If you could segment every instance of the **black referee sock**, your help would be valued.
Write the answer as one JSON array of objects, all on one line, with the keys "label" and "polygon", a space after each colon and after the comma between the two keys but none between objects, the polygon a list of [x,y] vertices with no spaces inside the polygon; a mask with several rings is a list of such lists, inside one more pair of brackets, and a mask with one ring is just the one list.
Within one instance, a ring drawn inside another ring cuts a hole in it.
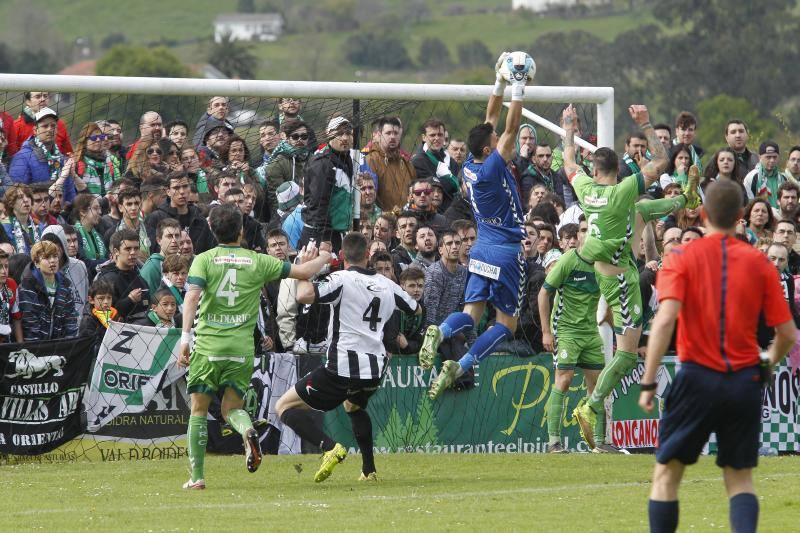
[{"label": "black referee sock", "polygon": [[303,439],[311,443],[320,447],[323,452],[329,451],[334,448],[336,443],[322,431],[322,428],[317,425],[311,415],[311,411],[296,408],[285,410],[280,419],[282,423],[288,426]]},{"label": "black referee sock", "polygon": [[749,493],[740,493],[730,498],[729,503],[729,518],[732,531],[736,533],[750,533],[756,531],[759,513],[759,504],[755,494]]},{"label": "black referee sock", "polygon": [[362,454],[362,472],[366,475],[376,471],[374,460],[373,440],[371,419],[368,413],[364,409],[360,409],[348,413],[354,435]]},{"label": "black referee sock", "polygon": [[679,508],[678,501],[657,501],[650,499],[648,509],[650,528],[650,533],[673,533],[677,530],[679,513]]}]

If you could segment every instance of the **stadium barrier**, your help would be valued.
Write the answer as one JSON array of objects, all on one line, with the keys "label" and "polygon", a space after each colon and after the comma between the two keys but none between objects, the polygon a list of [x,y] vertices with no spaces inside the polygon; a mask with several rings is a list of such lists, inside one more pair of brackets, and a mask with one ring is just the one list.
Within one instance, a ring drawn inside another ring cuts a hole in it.
[{"label": "stadium barrier", "polygon": [[[178,331],[112,322],[95,356],[91,338],[0,346],[0,465],[22,462],[157,460],[185,457],[185,434],[189,410],[183,369],[176,368]],[[549,353],[526,357],[496,353],[478,367],[471,386],[447,392],[439,402],[429,402],[425,393],[437,370],[422,371],[415,357],[392,357],[382,386],[371,400],[368,409],[373,420],[376,450],[380,453],[524,453],[545,451],[547,440],[545,405],[552,385],[553,363]],[[301,453],[301,439],[280,424],[274,410],[275,401],[310,368],[321,363],[320,357],[272,353],[258,356],[244,406],[254,419],[265,419],[281,430],[279,441],[261,442],[274,453]],[[797,418],[800,377],[784,363],[778,367],[773,384],[764,391],[762,445],[781,452],[800,452],[800,426]],[[631,449],[650,450],[656,443],[659,413],[645,414],[637,406],[643,364],[639,364],[614,390],[612,414],[608,431],[612,443]],[[209,451],[219,453],[241,453],[241,439],[219,424],[219,404],[210,411]],[[569,391],[563,438],[571,450],[586,451],[570,412],[585,393],[582,375],[578,372]],[[324,424],[331,436],[355,450],[355,444],[347,417],[341,407],[325,415]],[[675,372],[675,357],[668,358],[659,373],[659,411]],[[708,452],[716,451],[712,438]]]}]

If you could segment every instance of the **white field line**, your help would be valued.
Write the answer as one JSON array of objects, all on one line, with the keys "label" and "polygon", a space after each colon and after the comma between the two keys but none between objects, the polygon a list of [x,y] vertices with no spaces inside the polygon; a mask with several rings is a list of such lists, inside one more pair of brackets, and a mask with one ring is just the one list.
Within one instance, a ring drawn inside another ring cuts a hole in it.
[{"label": "white field line", "polygon": [[[473,491],[438,493],[414,493],[403,495],[362,495],[350,498],[333,498],[326,500],[287,500],[279,499],[274,501],[252,500],[245,502],[236,502],[198,503],[186,502],[162,505],[152,505],[133,507],[129,505],[109,506],[105,504],[99,507],[95,513],[101,515],[119,511],[127,514],[140,512],[191,509],[225,509],[250,508],[254,505],[270,505],[276,507],[313,507],[329,508],[334,504],[371,501],[411,501],[423,499],[433,504],[432,500],[460,499],[474,497],[500,496],[524,494],[559,493],[568,490],[580,489],[590,491],[633,487],[647,485],[649,481],[581,485],[577,484],[543,487],[534,487],[480,491]],[[48,508],[28,509],[17,511],[6,510],[8,518],[46,514],[87,514],[86,509],[73,507],[60,509]],[[757,484],[775,479],[800,478],[800,473],[776,473],[756,479]],[[722,475],[713,477],[686,479],[686,484],[703,483],[722,483]],[[213,484],[209,492],[213,492]],[[182,489],[176,488],[176,493]]]}]

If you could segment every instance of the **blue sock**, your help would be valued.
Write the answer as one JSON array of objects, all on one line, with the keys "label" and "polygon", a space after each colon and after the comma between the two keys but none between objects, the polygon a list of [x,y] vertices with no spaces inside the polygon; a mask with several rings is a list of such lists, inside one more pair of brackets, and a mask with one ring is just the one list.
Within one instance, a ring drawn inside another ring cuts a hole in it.
[{"label": "blue sock", "polygon": [[755,494],[749,493],[740,493],[730,498],[729,503],[729,516],[731,528],[734,533],[753,533],[756,531],[759,513],[759,504]]},{"label": "blue sock", "polygon": [[454,312],[449,315],[439,327],[442,333],[443,339],[448,339],[456,334],[474,328],[474,323],[472,318],[469,314],[462,312]]},{"label": "blue sock", "polygon": [[657,501],[650,499],[648,509],[649,520],[651,533],[673,533],[677,530],[679,513],[679,508],[678,501]]},{"label": "blue sock", "polygon": [[496,323],[477,338],[475,342],[468,352],[458,361],[464,373],[467,372],[470,368],[484,359],[493,352],[497,345],[513,336],[512,332],[504,325]]}]

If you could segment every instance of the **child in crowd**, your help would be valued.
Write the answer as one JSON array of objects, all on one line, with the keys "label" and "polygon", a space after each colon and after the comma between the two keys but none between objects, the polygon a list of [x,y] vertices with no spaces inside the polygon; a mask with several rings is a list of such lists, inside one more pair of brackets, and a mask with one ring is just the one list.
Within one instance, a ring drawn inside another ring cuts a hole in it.
[{"label": "child in crowd", "polygon": [[129,322],[132,324],[163,328],[174,328],[181,327],[182,316],[177,311],[177,301],[170,289],[162,288],[156,292],[151,301],[151,308],[148,312],[132,316]]},{"label": "child in crowd", "polygon": [[114,290],[112,284],[106,280],[100,280],[95,280],[90,287],[88,295],[88,301],[85,307],[79,329],[79,336],[87,336],[91,335],[96,337],[96,341],[101,341],[110,322],[118,317],[118,311],[112,306],[113,294]]},{"label": "child in crowd", "polygon": [[[391,320],[399,319],[398,328],[399,332],[395,340],[386,343],[387,348],[391,353],[404,354],[417,354],[421,346],[423,338],[425,318],[425,313],[417,315],[408,314],[397,309]],[[417,302],[422,302],[425,274],[420,268],[410,267],[402,271],[400,278],[400,287]]]},{"label": "child in crowd", "polygon": [[168,257],[163,261],[162,268],[163,276],[159,289],[166,289],[170,291],[177,302],[178,312],[183,312],[183,301],[185,294],[185,285],[191,261],[189,257],[182,255],[173,255]]},{"label": "child in crowd", "polygon": [[17,298],[17,285],[15,281],[8,276],[9,272],[9,254],[5,251],[0,249],[0,343],[16,342],[19,343],[23,342],[22,321],[21,323],[22,314],[19,309]]}]

